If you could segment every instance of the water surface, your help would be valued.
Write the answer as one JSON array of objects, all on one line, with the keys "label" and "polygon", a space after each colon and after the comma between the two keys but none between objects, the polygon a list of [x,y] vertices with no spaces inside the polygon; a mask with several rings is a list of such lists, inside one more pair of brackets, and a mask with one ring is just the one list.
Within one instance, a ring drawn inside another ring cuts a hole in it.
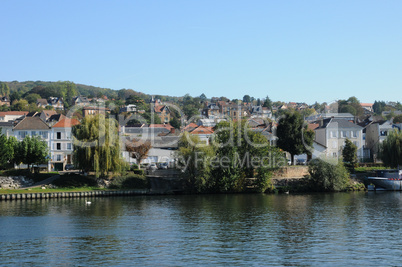
[{"label": "water surface", "polygon": [[83,266],[90,265],[114,266],[119,265],[199,265],[335,265],[400,265],[402,260],[401,221],[402,211],[401,192],[385,192],[381,193],[347,193],[300,195],[211,195],[189,196],[153,196],[90,198],[92,205],[85,205],[85,199],[57,199],[4,201],[0,202],[0,265],[40,265],[44,266],[65,265]]}]

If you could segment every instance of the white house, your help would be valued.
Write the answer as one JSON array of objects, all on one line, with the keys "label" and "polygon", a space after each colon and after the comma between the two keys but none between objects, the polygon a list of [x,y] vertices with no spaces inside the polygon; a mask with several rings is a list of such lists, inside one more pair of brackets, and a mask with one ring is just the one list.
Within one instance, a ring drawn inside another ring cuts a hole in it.
[{"label": "white house", "polygon": [[342,150],[345,144],[345,140],[348,139],[354,143],[357,147],[357,154],[358,158],[362,158],[364,154],[363,153],[363,149],[364,145],[362,131],[363,127],[355,124],[348,120],[344,119],[328,118],[320,121],[320,126],[314,129],[315,133],[315,139],[314,141],[321,145],[326,157],[331,157],[338,158],[342,156]]},{"label": "white house", "polygon": [[53,169],[59,171],[65,169],[66,164],[72,164],[73,160],[72,155],[73,153],[72,126],[80,124],[77,119],[64,118],[52,126],[51,137],[51,144],[50,148],[51,156],[51,164],[53,165]]}]

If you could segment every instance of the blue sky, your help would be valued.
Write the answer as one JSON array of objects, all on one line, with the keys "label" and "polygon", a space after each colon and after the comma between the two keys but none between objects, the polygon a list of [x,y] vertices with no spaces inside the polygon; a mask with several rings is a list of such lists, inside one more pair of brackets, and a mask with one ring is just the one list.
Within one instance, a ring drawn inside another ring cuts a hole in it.
[{"label": "blue sky", "polygon": [[217,1],[199,0],[176,1],[170,0],[118,1],[32,1],[4,0],[0,3],[2,11],[0,18],[1,39],[0,46],[1,60],[0,81],[20,81],[33,80],[56,81],[62,80],[115,89],[129,88],[147,93],[180,96],[188,93],[194,97],[204,93],[209,97],[220,96],[240,99],[246,94],[259,98],[270,97],[273,101],[326,102],[355,96],[362,102],[373,102],[377,100],[402,101],[402,1],[349,1],[336,0],[320,1]]}]

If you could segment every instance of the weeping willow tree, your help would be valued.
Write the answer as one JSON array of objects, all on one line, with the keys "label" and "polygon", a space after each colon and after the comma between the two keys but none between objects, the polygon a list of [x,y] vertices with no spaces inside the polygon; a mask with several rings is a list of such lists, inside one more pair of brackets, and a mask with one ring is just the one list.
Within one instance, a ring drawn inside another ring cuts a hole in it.
[{"label": "weeping willow tree", "polygon": [[123,166],[123,162],[120,156],[120,146],[118,132],[118,125],[116,120],[107,118],[103,115],[99,114],[100,115],[89,116],[85,117],[80,125],[74,126],[72,131],[74,138],[74,165],[85,172],[91,171],[95,172],[96,177],[103,177],[107,176],[108,172],[120,172]]},{"label": "weeping willow tree", "polygon": [[402,132],[397,130],[395,130],[390,132],[390,133],[380,146],[380,157],[385,165],[393,168],[397,168],[398,166],[402,166]]}]

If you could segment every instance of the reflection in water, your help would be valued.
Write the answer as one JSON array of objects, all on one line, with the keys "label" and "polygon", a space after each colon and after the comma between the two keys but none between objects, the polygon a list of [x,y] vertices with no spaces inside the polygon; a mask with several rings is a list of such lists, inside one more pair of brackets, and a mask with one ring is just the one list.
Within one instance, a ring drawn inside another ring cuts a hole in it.
[{"label": "reflection in water", "polygon": [[399,241],[402,209],[400,192],[379,193],[351,193],[296,195],[216,195],[90,198],[92,205],[85,205],[85,199],[60,199],[9,201],[0,202],[0,262],[4,265],[134,265],[183,265],[191,263],[229,265],[243,265],[253,263],[257,265],[316,265],[320,264],[337,265],[355,264],[362,265],[399,265],[401,245]]}]

